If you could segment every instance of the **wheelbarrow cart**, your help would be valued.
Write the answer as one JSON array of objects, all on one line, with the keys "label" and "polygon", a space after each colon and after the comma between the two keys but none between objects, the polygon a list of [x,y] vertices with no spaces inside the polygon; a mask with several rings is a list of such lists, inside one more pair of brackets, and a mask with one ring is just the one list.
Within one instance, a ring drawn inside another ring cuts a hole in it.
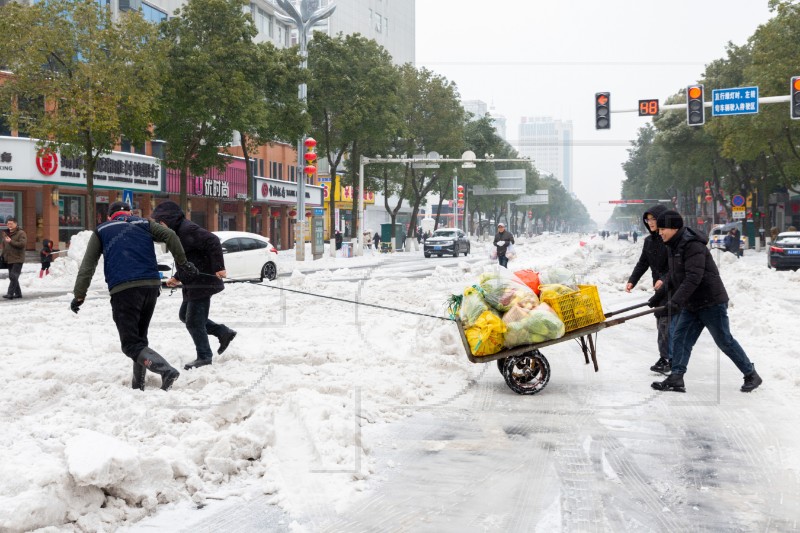
[{"label": "wheelbarrow cart", "polygon": [[625,322],[631,319],[647,315],[663,309],[659,307],[621,316],[616,316],[648,305],[646,302],[603,314],[603,321],[566,332],[564,336],[557,339],[505,349],[492,355],[478,356],[473,355],[461,320],[455,319],[468,359],[474,363],[484,363],[495,361],[509,388],[518,394],[529,395],[536,394],[545,388],[550,378],[550,364],[541,352],[543,348],[569,340],[576,340],[584,354],[586,365],[591,361],[596,372],[598,369],[596,346],[594,338],[599,331]]}]

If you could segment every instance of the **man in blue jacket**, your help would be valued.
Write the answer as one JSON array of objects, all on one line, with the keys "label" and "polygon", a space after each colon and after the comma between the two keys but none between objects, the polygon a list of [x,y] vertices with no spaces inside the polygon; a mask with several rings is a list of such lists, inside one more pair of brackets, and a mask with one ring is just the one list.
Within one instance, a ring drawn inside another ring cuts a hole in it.
[{"label": "man in blue jacket", "polygon": [[173,256],[180,271],[189,273],[198,271],[187,259],[177,235],[172,231],[152,221],[132,216],[129,205],[123,202],[115,202],[110,205],[108,220],[97,227],[90,238],[73,289],[74,297],[69,308],[77,314],[84,300],[101,255],[104,259],[104,272],[111,299],[112,316],[118,330],[123,353],[133,360],[132,388],[144,390],[146,369],[158,373],[162,379],[161,390],[168,390],[180,374],[159,354],[150,348],[148,342],[148,330],[161,289],[161,280],[155,253],[154,242],[165,242]]},{"label": "man in blue jacket", "polygon": [[167,285],[172,287],[182,284],[183,299],[179,312],[179,318],[185,325],[196,346],[196,359],[183,367],[187,370],[212,364],[212,353],[209,342],[209,335],[216,336],[219,340],[218,354],[222,354],[236,335],[236,331],[209,319],[211,296],[225,289],[223,280],[226,276],[222,247],[218,237],[195,223],[186,219],[184,213],[178,204],[172,201],[164,201],[157,206],[151,215],[154,220],[174,231],[180,240],[188,259],[200,270],[196,276],[183,272],[176,272],[175,276],[167,281]]},{"label": "man in blue jacket", "polygon": [[672,373],[663,382],[653,382],[651,386],[654,390],[685,392],[684,378],[692,349],[703,330],[707,328],[719,349],[728,356],[745,377],[740,391],[751,392],[761,384],[762,380],[743,349],[731,334],[727,312],[729,299],[715,263],[707,246],[708,240],[705,235],[683,226],[683,218],[675,211],[667,210],[657,217],[658,231],[667,247],[669,271],[666,282],[650,301],[651,308],[658,305],[665,290],[669,296],[668,306],[679,313],[674,316],[671,329]]}]

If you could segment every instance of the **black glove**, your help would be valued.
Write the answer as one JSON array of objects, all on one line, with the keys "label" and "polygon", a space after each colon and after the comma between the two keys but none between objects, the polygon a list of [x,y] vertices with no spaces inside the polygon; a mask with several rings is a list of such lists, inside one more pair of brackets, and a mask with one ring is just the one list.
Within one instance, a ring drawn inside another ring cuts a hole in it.
[{"label": "black glove", "polygon": [[191,261],[187,261],[183,264],[178,266],[177,270],[182,274],[185,274],[191,277],[200,274],[198,269]]},{"label": "black glove", "polygon": [[660,304],[662,297],[660,294],[657,293],[649,299],[647,303],[650,308],[652,308],[656,307]]},{"label": "black glove", "polygon": [[71,311],[72,311],[77,314],[79,311],[80,306],[83,304],[84,300],[85,299],[73,298],[71,302],[70,307]]}]

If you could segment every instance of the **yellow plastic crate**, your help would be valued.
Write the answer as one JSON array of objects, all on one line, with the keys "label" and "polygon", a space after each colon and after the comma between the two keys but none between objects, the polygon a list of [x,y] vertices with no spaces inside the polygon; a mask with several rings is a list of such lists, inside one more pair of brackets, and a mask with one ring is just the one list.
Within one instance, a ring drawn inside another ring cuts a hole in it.
[{"label": "yellow plastic crate", "polygon": [[568,332],[604,321],[605,318],[596,285],[578,285],[578,290],[570,293],[553,298],[544,298],[544,302],[551,306],[565,324],[565,331]]}]

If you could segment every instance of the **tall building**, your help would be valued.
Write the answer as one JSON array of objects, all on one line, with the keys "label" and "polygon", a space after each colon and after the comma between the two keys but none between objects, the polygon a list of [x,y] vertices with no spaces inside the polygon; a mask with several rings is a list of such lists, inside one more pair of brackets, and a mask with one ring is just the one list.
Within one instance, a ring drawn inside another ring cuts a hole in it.
[{"label": "tall building", "polygon": [[518,151],[520,155],[529,157],[539,172],[545,175],[550,174],[561,182],[568,192],[572,192],[573,182],[573,127],[571,121],[564,121],[547,117],[522,117],[518,133]]},{"label": "tall building", "polygon": [[494,127],[501,138],[506,139],[506,119],[504,115],[496,113],[493,104],[490,108],[487,103],[481,100],[462,100],[462,107],[468,112],[473,114],[475,119],[481,118],[487,115],[491,118]]}]

